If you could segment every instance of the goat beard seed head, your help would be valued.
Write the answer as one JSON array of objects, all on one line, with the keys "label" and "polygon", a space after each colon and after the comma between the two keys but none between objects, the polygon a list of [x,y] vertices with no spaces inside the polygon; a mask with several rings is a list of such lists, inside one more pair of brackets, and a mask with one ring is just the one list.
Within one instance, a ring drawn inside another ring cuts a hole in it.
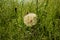
[{"label": "goat beard seed head", "polygon": [[33,13],[28,13],[28,14],[24,16],[24,24],[27,26],[32,26],[36,24],[37,22],[37,15]]}]

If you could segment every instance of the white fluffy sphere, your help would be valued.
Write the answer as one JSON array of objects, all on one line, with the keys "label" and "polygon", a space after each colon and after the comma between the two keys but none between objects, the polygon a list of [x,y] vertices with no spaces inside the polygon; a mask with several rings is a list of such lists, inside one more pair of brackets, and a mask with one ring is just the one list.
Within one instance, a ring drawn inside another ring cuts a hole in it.
[{"label": "white fluffy sphere", "polygon": [[27,13],[29,14],[25,15],[23,19],[24,19],[24,24],[27,26],[32,26],[36,24],[37,22],[37,15],[33,13]]}]

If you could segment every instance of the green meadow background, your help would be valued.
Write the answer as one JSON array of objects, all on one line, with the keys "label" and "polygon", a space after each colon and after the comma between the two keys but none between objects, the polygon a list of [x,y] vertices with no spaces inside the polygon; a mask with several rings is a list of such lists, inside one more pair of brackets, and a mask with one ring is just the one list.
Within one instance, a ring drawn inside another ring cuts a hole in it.
[{"label": "green meadow background", "polygon": [[[28,0],[30,1],[26,0],[0,0],[0,40],[60,40],[60,0]],[[31,27],[27,27],[24,23],[23,21],[23,17],[28,13],[26,12],[30,12],[31,14],[31,12],[35,13],[38,17],[38,19],[36,20],[38,20],[36,25]]]}]

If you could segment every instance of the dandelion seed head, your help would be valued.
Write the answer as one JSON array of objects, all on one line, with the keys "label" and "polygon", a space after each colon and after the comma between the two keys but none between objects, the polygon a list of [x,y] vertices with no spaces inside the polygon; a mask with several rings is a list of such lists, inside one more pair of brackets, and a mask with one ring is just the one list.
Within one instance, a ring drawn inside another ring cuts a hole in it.
[{"label": "dandelion seed head", "polygon": [[28,14],[24,16],[24,24],[27,26],[32,26],[36,24],[37,22],[37,15],[33,13],[28,13]]}]

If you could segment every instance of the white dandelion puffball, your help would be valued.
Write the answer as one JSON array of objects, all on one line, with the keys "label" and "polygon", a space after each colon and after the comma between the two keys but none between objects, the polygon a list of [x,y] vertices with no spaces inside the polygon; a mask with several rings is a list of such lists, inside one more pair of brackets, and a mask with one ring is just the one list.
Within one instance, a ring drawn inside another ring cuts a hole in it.
[{"label": "white dandelion puffball", "polygon": [[24,24],[27,26],[32,26],[36,24],[37,22],[37,15],[33,13],[28,13],[28,14],[24,16]]}]

